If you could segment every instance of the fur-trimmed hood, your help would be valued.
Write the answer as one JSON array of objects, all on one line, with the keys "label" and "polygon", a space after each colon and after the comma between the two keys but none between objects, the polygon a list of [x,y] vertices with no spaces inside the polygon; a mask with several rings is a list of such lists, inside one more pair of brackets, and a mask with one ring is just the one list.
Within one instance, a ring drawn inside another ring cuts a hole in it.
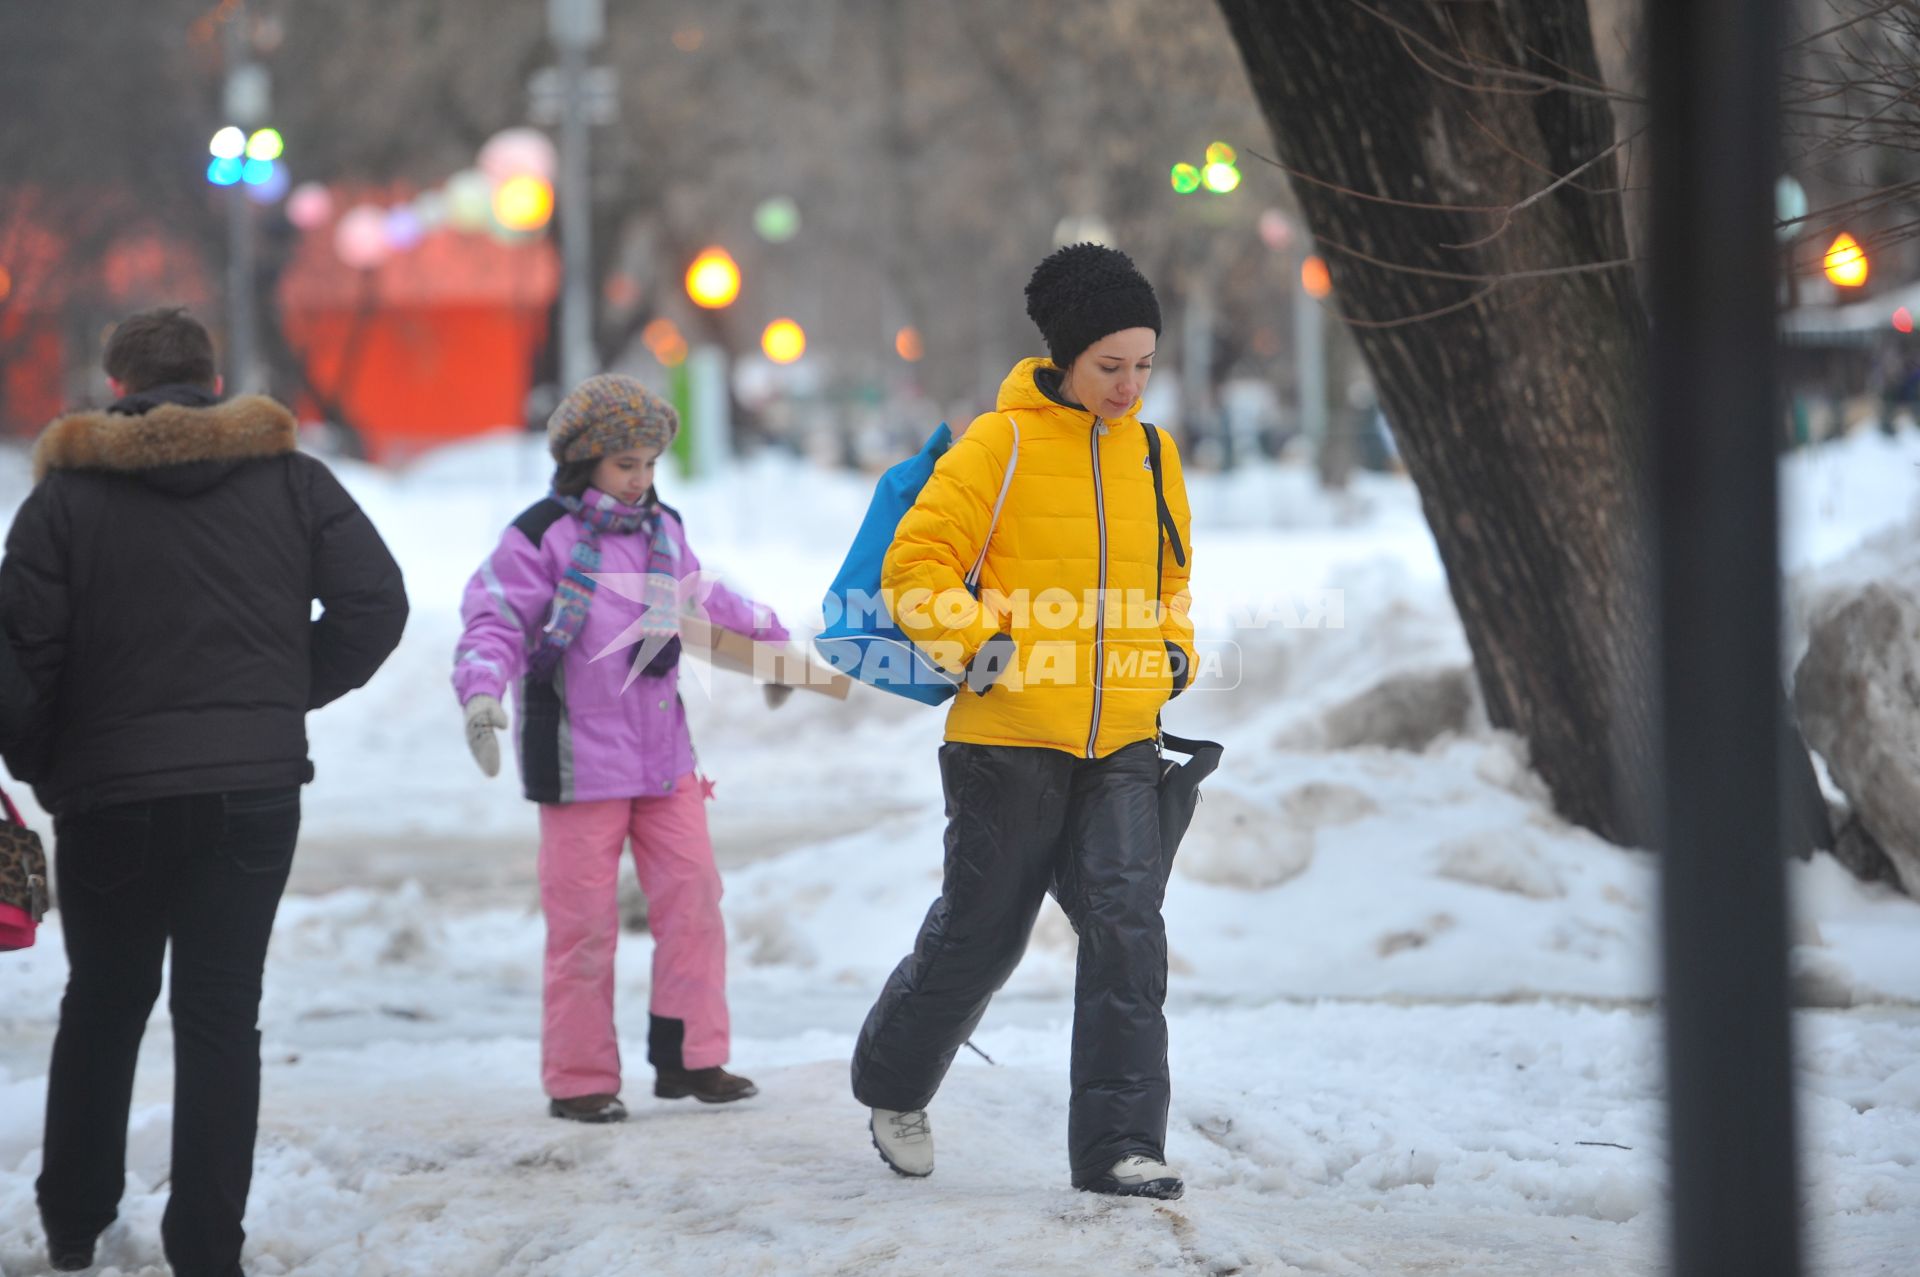
[{"label": "fur-trimmed hood", "polygon": [[129,474],[197,462],[236,462],[290,453],[297,449],[297,425],[289,409],[266,396],[244,396],[201,408],[166,402],[133,416],[104,411],[78,412],[55,420],[41,434],[33,450],[34,481],[38,483],[54,470],[105,470]]}]

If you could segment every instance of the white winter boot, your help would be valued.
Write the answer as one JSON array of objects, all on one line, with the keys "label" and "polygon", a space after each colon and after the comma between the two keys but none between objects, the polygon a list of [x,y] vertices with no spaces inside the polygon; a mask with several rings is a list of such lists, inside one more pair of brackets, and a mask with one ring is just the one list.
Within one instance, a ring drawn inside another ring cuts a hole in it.
[{"label": "white winter boot", "polygon": [[1185,1190],[1183,1180],[1164,1163],[1143,1155],[1130,1155],[1120,1159],[1103,1175],[1084,1185],[1087,1191],[1112,1195],[1148,1197],[1169,1200],[1180,1198]]},{"label": "white winter boot", "polygon": [[907,1177],[927,1177],[934,1170],[934,1146],[926,1110],[898,1111],[874,1108],[870,1120],[870,1131],[873,1143],[880,1156],[896,1172]]}]

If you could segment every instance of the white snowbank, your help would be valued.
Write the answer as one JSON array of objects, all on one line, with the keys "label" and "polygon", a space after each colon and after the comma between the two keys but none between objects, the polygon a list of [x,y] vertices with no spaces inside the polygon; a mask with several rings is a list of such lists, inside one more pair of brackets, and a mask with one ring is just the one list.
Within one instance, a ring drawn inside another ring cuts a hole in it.
[{"label": "white snowbank", "polygon": [[[964,1051],[933,1112],[942,1165],[928,1183],[898,1182],[873,1157],[844,1072],[859,1020],[938,888],[941,810],[933,759],[941,716],[871,693],[842,704],[801,694],[773,717],[742,679],[687,688],[704,767],[720,786],[710,811],[727,879],[737,1066],[762,1083],[762,1099],[710,1112],[647,1100],[643,1042],[628,1039],[630,1124],[590,1131],[544,1118],[536,1067],[541,929],[532,886],[533,813],[508,780],[483,781],[465,751],[447,679],[462,582],[513,515],[539,494],[545,466],[527,441],[509,435],[436,454],[403,474],[340,467],[405,566],[416,611],[401,649],[368,688],[311,718],[315,765],[298,876],[275,933],[263,1015],[268,1070],[247,1264],[257,1274],[1113,1271],[1639,1273],[1657,1266],[1662,1202],[1654,959],[1655,864],[1556,819],[1518,744],[1469,717],[1423,750],[1301,748],[1325,716],[1389,675],[1465,668],[1469,659],[1414,492],[1402,481],[1365,476],[1350,497],[1328,498],[1297,468],[1194,477],[1196,611],[1208,639],[1239,646],[1238,688],[1194,692],[1169,712],[1169,729],[1226,743],[1167,895],[1175,1094],[1169,1153],[1188,1175],[1189,1197],[1171,1206],[1088,1198],[1067,1189],[1062,1154],[1073,936],[1053,906],[975,1040],[996,1065]],[[1796,898],[1795,979],[1813,1010],[1799,1016],[1810,1234],[1819,1271],[1836,1275],[1920,1270],[1920,907],[1819,861],[1789,868]],[[804,630],[864,506],[871,481],[764,460],[715,485],[668,484],[703,559]],[[36,950],[0,958],[0,1271],[41,1271],[33,1197],[46,1057],[64,976],[56,915]],[[1805,586],[1911,514],[1920,438],[1860,436],[1783,462],[1784,561]],[[170,1036],[160,1015],[142,1053],[123,1218],[103,1244],[103,1273],[156,1275],[167,1147]],[[644,1025],[650,942],[629,936],[618,961],[622,1024]],[[1288,627],[1337,590],[1341,628]],[[0,503],[25,494],[16,457],[0,459]]]}]

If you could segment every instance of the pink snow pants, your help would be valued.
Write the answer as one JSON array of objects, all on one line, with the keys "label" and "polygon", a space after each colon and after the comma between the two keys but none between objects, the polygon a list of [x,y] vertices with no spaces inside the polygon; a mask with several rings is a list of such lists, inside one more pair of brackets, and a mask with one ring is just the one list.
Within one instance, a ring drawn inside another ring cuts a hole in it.
[{"label": "pink snow pants", "polygon": [[681,1053],[680,1067],[694,1069],[723,1064],[728,1060],[730,1027],[725,995],[725,936],[720,907],[722,888],[709,837],[701,783],[692,772],[680,777],[671,795],[540,806],[539,882],[546,929],[541,1077],[547,1094],[555,1099],[620,1091],[621,1064],[614,1022],[614,954],[619,931],[617,884],[621,853],[630,837],[638,876],[649,903],[649,926],[655,942],[652,966],[650,1043],[658,1048],[664,1022]]}]

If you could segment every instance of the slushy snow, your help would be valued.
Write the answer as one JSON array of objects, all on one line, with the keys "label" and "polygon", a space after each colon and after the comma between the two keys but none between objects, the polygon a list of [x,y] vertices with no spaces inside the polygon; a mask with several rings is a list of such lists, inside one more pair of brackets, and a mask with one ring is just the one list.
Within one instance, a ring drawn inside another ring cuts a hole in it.
[{"label": "slushy snow", "polygon": [[[1026,957],[931,1108],[940,1165],[929,1181],[898,1180],[875,1157],[846,1075],[860,1020],[939,887],[938,712],[860,690],[845,704],[802,693],[771,715],[749,682],[688,665],[685,688],[726,882],[735,1059],[762,1096],[718,1110],[652,1100],[643,1051],[650,939],[624,935],[617,971],[631,1122],[591,1129],[546,1118],[537,1065],[542,930],[533,878],[536,817],[509,778],[485,781],[467,755],[447,679],[464,580],[546,475],[536,443],[503,435],[442,451],[402,473],[337,467],[403,562],[415,610],[403,645],[369,687],[310,718],[317,781],[307,790],[303,842],[266,973],[262,1123],[245,1262],[260,1275],[1081,1272],[1635,1274],[1659,1269],[1664,1221],[1654,862],[1555,817],[1517,739],[1488,729],[1475,706],[1423,748],[1327,747],[1332,716],[1387,678],[1453,677],[1469,657],[1415,493],[1405,480],[1363,475],[1348,494],[1326,495],[1297,467],[1193,476],[1196,618],[1225,661],[1217,685],[1171,707],[1168,729],[1227,744],[1168,889],[1173,1102],[1167,1155],[1189,1182],[1181,1202],[1115,1201],[1070,1190],[1064,1154],[1074,938],[1049,902]],[[1818,860],[1790,865],[1805,1196],[1813,1270],[1836,1277],[1920,1270],[1920,906]],[[762,458],[720,482],[666,485],[704,562],[805,630],[864,508],[871,480]],[[1920,435],[1859,436],[1786,458],[1781,472],[1791,598],[1859,572],[1872,543],[1913,520]],[[33,951],[0,956],[0,1272],[45,1271],[33,1196],[47,1055],[65,972],[56,913]],[[100,1273],[156,1277],[168,1155],[171,1035],[162,1009],[142,1048],[121,1220],[102,1238]],[[25,494],[24,464],[9,455],[0,474],[7,510]]]}]

